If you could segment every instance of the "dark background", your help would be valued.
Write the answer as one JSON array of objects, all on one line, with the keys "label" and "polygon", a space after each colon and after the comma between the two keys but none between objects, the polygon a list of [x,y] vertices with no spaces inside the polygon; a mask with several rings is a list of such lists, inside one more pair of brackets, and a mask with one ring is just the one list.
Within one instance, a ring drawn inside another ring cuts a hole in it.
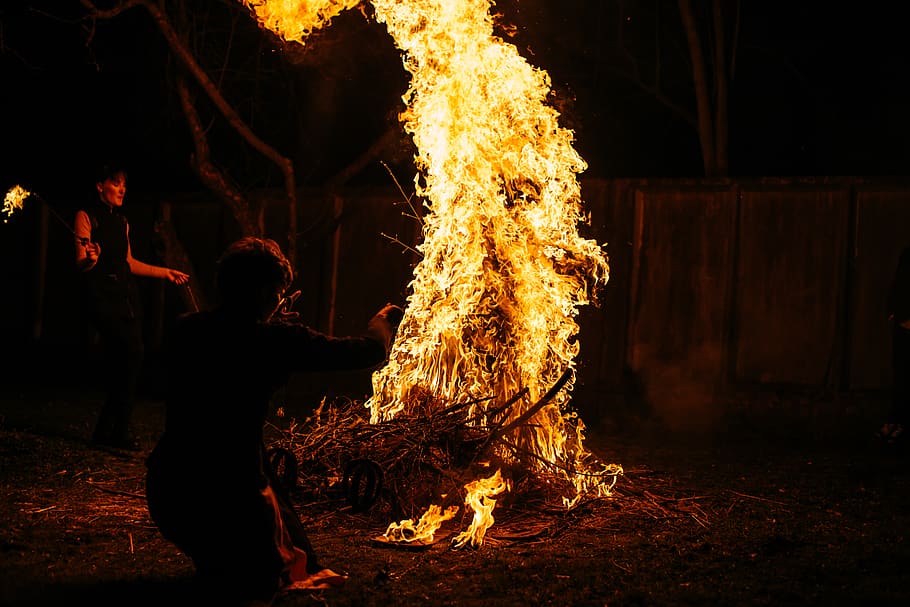
[{"label": "dark background", "polygon": [[[389,519],[308,514],[315,544],[329,565],[351,573],[351,582],[330,599],[337,605],[441,604],[636,605],[902,605],[907,603],[907,458],[871,445],[874,426],[844,413],[845,403],[783,400],[774,393],[750,410],[733,409],[721,432],[680,445],[664,433],[624,430],[627,441],[610,434],[600,455],[625,467],[619,498],[550,519],[548,533],[474,552],[378,550],[370,543]],[[167,193],[203,191],[187,167],[192,148],[170,83],[174,68],[159,33],[141,8],[98,26],[89,45],[77,0],[0,3],[0,189],[19,183],[65,209],[78,197],[92,196],[92,170],[97,160],[113,155],[127,160],[131,175],[127,206],[137,243],[148,240],[153,216],[142,203]],[[900,3],[745,0],[731,100],[731,177],[831,176],[906,177],[910,165],[906,27]],[[191,567],[149,525],[141,498],[142,459],[123,460],[87,449],[81,438],[89,435],[100,400],[75,391],[36,391],[78,361],[70,351],[59,367],[41,368],[26,397],[12,388],[18,366],[4,361],[3,444],[0,562],[9,571],[0,584],[0,603],[66,605],[81,597],[96,605],[179,604],[168,584],[188,578]],[[619,75],[628,65],[613,43],[619,29],[638,54],[643,74],[654,74],[653,48],[662,40],[662,82],[675,101],[690,109],[693,103],[676,3],[593,0],[514,0],[495,6],[518,29],[513,41],[531,63],[549,70],[564,119],[594,179],[701,177],[695,132],[652,96]],[[230,1],[192,0],[193,17],[210,24],[201,45],[208,69],[224,66],[222,49],[233,48],[223,80],[231,99],[263,138],[295,159],[301,186],[319,186],[358,156],[389,125],[408,82],[388,35],[353,11],[344,15],[303,54],[284,56]],[[32,284],[34,220],[0,224],[4,326],[26,319],[29,300],[16,287]],[[277,185],[274,170],[213,119],[209,130],[216,159],[244,189]],[[146,445],[160,433],[162,410],[153,402],[139,410]],[[816,240],[825,240],[810,196],[799,208]],[[389,186],[388,175],[374,164],[357,177],[357,183]],[[498,507],[491,539],[509,526],[504,503]],[[407,180],[407,154],[385,159]],[[288,606],[326,603],[321,594],[288,600]],[[520,532],[528,531],[528,503],[520,509]],[[7,357],[23,355],[3,334]],[[833,441],[830,451],[812,442],[820,436]],[[673,392],[670,404],[685,403],[686,393]],[[625,239],[610,243],[620,258]],[[796,421],[782,427],[785,409]],[[619,269],[610,284],[624,285]]]},{"label": "dark background", "polygon": [[[171,85],[174,66],[163,39],[145,9],[135,8],[110,21],[87,22],[78,1],[5,3],[0,10],[0,66],[4,93],[0,97],[0,186],[6,189],[17,182],[50,198],[67,199],[89,190],[94,164],[112,156],[127,161],[133,191],[194,191],[201,187],[187,166],[192,147]],[[734,74],[730,89],[730,175],[735,176],[907,175],[909,124],[905,25],[893,3],[839,4],[813,0],[808,2],[752,1],[742,2]],[[514,30],[498,29],[533,64],[548,71],[564,125],[576,132],[578,150],[589,163],[587,177],[699,177],[702,169],[695,131],[657,98],[626,77],[635,61],[646,85],[653,85],[658,64],[663,93],[683,108],[694,109],[687,49],[675,2],[650,2],[513,0],[496,4],[500,24],[514,24]],[[203,1],[189,4],[193,31],[204,32],[193,43],[203,65],[222,83],[225,94],[261,138],[295,160],[300,186],[319,185],[353,160],[394,121],[408,79],[385,28],[350,10],[340,16],[303,51],[280,53],[277,42],[260,30],[238,2]],[[224,127],[212,112],[210,127],[214,158],[244,189],[281,184],[273,168]],[[355,180],[390,185],[388,174],[373,162]],[[409,180],[408,155],[384,157]],[[707,15],[695,1],[702,33]],[[738,4],[724,3],[729,16]],[[628,53],[618,50],[621,36]]]},{"label": "dark background", "polygon": [[[5,3],[0,10],[0,64],[4,93],[0,98],[0,189],[21,183],[69,218],[77,200],[94,196],[94,168],[111,157],[126,162],[131,178],[125,211],[130,216],[135,256],[156,263],[152,229],[160,201],[203,200],[218,208],[189,168],[194,151],[173,85],[177,65],[150,15],[139,6],[111,20],[89,21],[79,1]],[[902,18],[889,3],[871,2],[860,7],[811,2],[725,2],[728,33],[737,31],[734,71],[730,86],[730,177],[735,180],[816,177],[903,178],[909,176],[910,94],[904,80],[908,54]],[[658,82],[666,101],[688,112],[695,111],[689,55],[675,2],[505,0],[496,4],[498,34],[514,44],[530,63],[551,74],[554,102],[590,168],[581,176],[592,181],[626,179],[664,180],[664,185],[704,176],[695,129],[647,88]],[[307,46],[284,45],[262,30],[237,0],[189,1],[182,26],[200,63],[256,134],[294,162],[298,186],[319,189],[355,160],[388,129],[399,129],[397,117],[408,82],[399,54],[383,27],[357,11],[347,11],[307,41]],[[70,348],[78,318],[68,286],[73,280],[69,243],[60,225],[51,218],[49,244],[36,243],[36,207],[32,206],[0,227],[7,264],[2,279],[12,295],[2,303],[3,335],[28,344],[38,321],[46,344],[55,335]],[[194,86],[215,162],[242,191],[282,187],[281,176],[272,164],[234,133]],[[403,184],[411,182],[413,152],[403,134],[347,182],[353,186],[392,186],[386,163]],[[634,237],[622,231],[627,218],[602,214],[616,205],[599,202],[588,192],[588,202],[599,221],[610,225],[611,291],[625,302],[624,261]],[[195,227],[191,238],[207,252],[193,256],[202,280],[228,237],[221,216],[195,213],[209,222],[174,222]],[[407,275],[400,249],[376,237],[378,223],[363,226],[357,248],[372,246],[377,267],[395,265]],[[316,324],[328,317],[329,276],[318,276],[308,286],[305,299],[316,310],[305,319]],[[323,221],[325,229],[304,241],[302,255],[314,267],[326,262],[331,224]],[[170,318],[182,302],[161,301],[160,284],[149,286],[150,318]],[[50,257],[43,302],[61,313],[40,315],[37,254]],[[822,243],[833,240],[826,223],[809,204],[802,212]],[[706,36],[709,2],[695,1],[699,32]],[[377,307],[386,300],[403,301],[404,295],[372,292]],[[389,269],[371,268],[369,281],[388,281]],[[333,212],[301,205],[305,214],[331,217]],[[786,257],[785,241],[766,243]],[[352,213],[345,226],[356,232],[358,222]],[[173,18],[178,0],[166,3]],[[363,315],[350,313],[336,325]],[[737,28],[730,16],[741,9]]]}]

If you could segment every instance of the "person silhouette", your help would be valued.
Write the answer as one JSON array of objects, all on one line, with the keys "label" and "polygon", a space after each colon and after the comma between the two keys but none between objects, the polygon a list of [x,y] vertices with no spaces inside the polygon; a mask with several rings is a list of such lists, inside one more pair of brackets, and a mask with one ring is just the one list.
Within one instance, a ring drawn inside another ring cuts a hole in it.
[{"label": "person silhouette", "polygon": [[97,331],[101,345],[103,366],[99,369],[105,384],[107,394],[94,428],[92,442],[97,445],[135,451],[142,447],[130,428],[136,391],[144,356],[144,344],[142,330],[142,308],[134,275],[166,280],[177,285],[185,284],[190,276],[181,271],[140,261],[132,256],[128,221],[121,212],[127,187],[127,172],[117,165],[103,165],[96,177],[97,200],[76,211],[74,226],[76,267],[80,270],[84,306],[89,322]]},{"label": "person silhouette", "polygon": [[287,382],[292,372],[368,369],[385,361],[392,338],[403,311],[389,303],[370,319],[362,336],[332,337],[302,325],[291,307],[301,292],[286,293],[293,279],[292,267],[274,240],[246,236],[230,245],[217,262],[215,279],[219,301],[213,309],[185,314],[177,319],[170,345],[164,431],[147,460],[146,491],[148,511],[162,535],[192,559],[199,578],[238,597],[267,603],[288,588],[322,587],[343,582],[345,577],[321,566],[302,525],[270,468],[262,435],[273,396]]}]

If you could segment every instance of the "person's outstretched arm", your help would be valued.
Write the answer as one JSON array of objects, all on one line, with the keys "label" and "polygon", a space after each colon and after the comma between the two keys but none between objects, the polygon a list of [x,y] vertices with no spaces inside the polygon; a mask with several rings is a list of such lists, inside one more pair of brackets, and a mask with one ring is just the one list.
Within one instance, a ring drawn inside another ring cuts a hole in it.
[{"label": "person's outstretched arm", "polygon": [[162,266],[153,265],[140,261],[132,256],[129,240],[129,228],[127,224],[127,261],[129,265],[131,273],[137,275],[167,280],[174,284],[181,285],[186,283],[189,279],[189,275],[181,271]]}]

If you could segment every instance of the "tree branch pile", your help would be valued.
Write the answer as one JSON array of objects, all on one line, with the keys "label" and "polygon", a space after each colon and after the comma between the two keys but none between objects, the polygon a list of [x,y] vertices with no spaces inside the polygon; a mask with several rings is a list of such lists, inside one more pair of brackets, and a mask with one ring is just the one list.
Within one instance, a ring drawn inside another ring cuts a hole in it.
[{"label": "tree branch pile", "polygon": [[276,455],[283,451],[294,455],[292,470],[273,459],[277,471],[302,501],[331,504],[357,512],[373,507],[392,518],[414,518],[432,504],[443,506],[462,504],[464,497],[464,485],[474,480],[490,477],[498,468],[512,483],[511,491],[499,497],[503,505],[520,500],[523,505],[534,504],[548,508],[575,494],[574,489],[559,466],[528,465],[527,454],[518,452],[507,438],[522,426],[534,423],[534,413],[546,403],[544,398],[518,417],[508,415],[508,410],[520,400],[520,393],[497,409],[492,417],[485,411],[486,419],[513,418],[509,423],[481,422],[472,415],[480,401],[452,404],[440,403],[428,394],[392,420],[370,423],[368,411],[360,401],[322,402],[312,415],[301,423],[294,419],[284,428],[273,427],[277,436],[270,444],[270,453]]}]

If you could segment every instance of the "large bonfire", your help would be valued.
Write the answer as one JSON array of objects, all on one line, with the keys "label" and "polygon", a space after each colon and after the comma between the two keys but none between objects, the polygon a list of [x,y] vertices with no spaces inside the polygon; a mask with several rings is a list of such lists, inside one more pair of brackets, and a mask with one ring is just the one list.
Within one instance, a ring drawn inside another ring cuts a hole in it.
[{"label": "large bonfire", "polygon": [[[608,262],[602,246],[579,235],[578,226],[586,222],[577,176],[587,165],[573,147],[573,133],[558,124],[559,113],[546,102],[550,93],[549,74],[528,64],[515,47],[495,35],[490,0],[370,0],[375,20],[385,25],[400,51],[411,80],[401,121],[417,147],[415,188],[426,209],[420,262],[415,269],[406,309],[387,365],[373,375],[373,396],[365,403],[373,426],[404,419],[448,418],[455,411],[470,431],[459,436],[476,448],[471,461],[491,463],[565,482],[564,502],[570,506],[586,495],[609,496],[621,467],[596,461],[584,446],[584,424],[568,407],[578,351],[576,313],[609,278]],[[357,0],[280,1],[245,0],[262,24],[285,40],[303,44],[307,36],[344,10],[360,4]],[[474,509],[474,521],[458,542],[478,545],[491,521],[492,497],[511,487],[498,468],[494,475],[465,485],[465,502]],[[416,525],[410,520],[390,525],[387,537],[412,540],[423,535],[422,524],[432,531],[454,511],[432,506]]]}]

